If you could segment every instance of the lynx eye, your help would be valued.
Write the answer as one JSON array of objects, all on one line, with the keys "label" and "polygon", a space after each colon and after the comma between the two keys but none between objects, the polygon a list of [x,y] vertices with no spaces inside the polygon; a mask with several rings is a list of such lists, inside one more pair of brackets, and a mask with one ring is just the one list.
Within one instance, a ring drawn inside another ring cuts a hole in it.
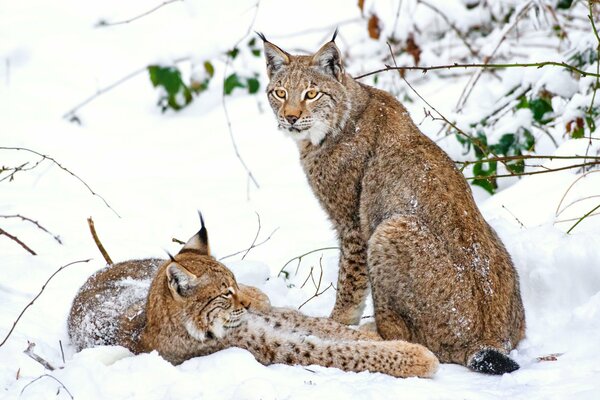
[{"label": "lynx eye", "polygon": [[287,94],[285,90],[283,89],[277,89],[272,92],[276,95],[275,96],[281,99],[285,99]]},{"label": "lynx eye", "polygon": [[317,90],[311,89],[312,90],[308,90],[305,94],[305,99],[311,100],[316,98],[319,93]]},{"label": "lynx eye", "polygon": [[234,293],[232,288],[228,288],[226,292],[224,294],[225,297],[230,298],[232,297]]}]

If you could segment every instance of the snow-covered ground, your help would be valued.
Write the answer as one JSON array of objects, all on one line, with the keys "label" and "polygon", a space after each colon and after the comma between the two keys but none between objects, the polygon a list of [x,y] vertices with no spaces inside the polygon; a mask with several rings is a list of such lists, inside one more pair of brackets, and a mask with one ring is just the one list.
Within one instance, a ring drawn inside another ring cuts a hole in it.
[{"label": "snow-covered ground", "polygon": [[[186,239],[198,229],[197,209],[204,213],[214,254],[219,258],[250,247],[260,226],[257,243],[272,237],[242,258],[244,252],[224,260],[241,282],[262,288],[277,306],[299,307],[317,290],[307,275],[323,273],[321,291],[337,278],[337,250],[319,250],[298,260],[291,259],[313,250],[336,246],[335,234],[306,183],[293,142],[278,131],[264,95],[248,96],[241,89],[225,99],[238,149],[261,187],[253,186],[235,155],[221,101],[222,61],[210,89],[182,112],[162,114],[155,104],[158,95],[144,72],[102,95],[76,113],[82,124],[68,122],[62,115],[90,95],[145,65],[191,56],[197,60],[216,59],[246,33],[255,15],[254,1],[240,1],[219,5],[198,0],[173,3],[129,24],[97,29],[96,22],[125,20],[161,3],[144,1],[50,2],[39,1],[1,2],[0,29],[0,146],[28,148],[50,156],[81,178],[97,195],[48,159],[32,170],[16,173],[13,180],[0,181],[0,216],[19,214],[34,219],[62,239],[63,245],[27,221],[0,217],[0,228],[19,238],[39,255],[33,256],[7,237],[0,235],[0,341],[8,334],[19,314],[55,270],[70,262],[93,258],[62,270],[21,318],[10,338],[0,348],[0,398],[69,398],[67,390],[77,399],[126,399],[211,398],[262,399],[346,398],[475,399],[517,398],[600,399],[600,226],[597,217],[587,218],[568,235],[564,232],[576,221],[556,222],[580,217],[593,207],[598,197],[576,202],[558,216],[557,211],[577,200],[600,195],[600,174],[590,173],[570,187],[580,176],[569,170],[526,177],[492,197],[474,187],[482,212],[503,239],[519,272],[527,319],[527,337],[512,354],[522,368],[506,376],[483,376],[456,365],[442,365],[434,379],[397,379],[377,373],[350,373],[320,367],[262,366],[247,351],[231,349],[173,366],[154,353],[133,356],[121,348],[94,348],[74,354],[66,332],[66,318],[74,295],[84,280],[105,264],[89,233],[86,218],[93,217],[100,237],[114,261],[155,256],[179,250],[172,238]],[[286,49],[315,50],[331,33],[334,23],[360,18],[359,8],[342,1],[261,1],[253,26]],[[418,80],[417,90],[441,111],[450,113],[468,76],[459,77],[451,84],[430,74]],[[329,315],[336,294],[331,288],[301,308],[310,315]],[[29,152],[0,149],[0,165],[7,167],[37,162],[40,158]],[[588,140],[565,140],[555,154],[585,154]],[[36,343],[35,352],[60,369],[50,372],[23,353],[30,341]],[[363,23],[341,24],[340,48],[363,27]],[[451,137],[439,142],[453,157],[461,157],[460,148]],[[423,120],[423,102],[406,103],[416,121]],[[434,136],[439,126],[428,118],[421,126],[426,133]],[[491,86],[474,92],[474,104],[496,89]],[[262,69],[262,59],[248,59],[248,68]],[[377,6],[396,10],[395,2],[379,1]],[[286,262],[289,280],[277,275]],[[382,66],[366,61],[356,69]],[[555,361],[537,360],[556,353]],[[321,30],[290,36],[316,27]],[[546,50],[545,57],[561,57]]]}]

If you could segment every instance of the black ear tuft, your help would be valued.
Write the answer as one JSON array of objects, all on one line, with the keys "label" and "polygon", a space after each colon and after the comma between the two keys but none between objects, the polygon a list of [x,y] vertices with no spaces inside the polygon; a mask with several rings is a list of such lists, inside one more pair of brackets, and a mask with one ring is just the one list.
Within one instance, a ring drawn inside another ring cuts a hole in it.
[{"label": "black ear tuft", "polygon": [[175,262],[175,259],[173,255],[167,251],[166,252],[171,262]]},{"label": "black ear tuft", "polygon": [[198,213],[200,218],[201,225],[201,228],[198,233],[198,235],[203,243],[208,244],[208,235],[203,218],[202,214],[198,209]]},{"label": "black ear tuft", "polygon": [[263,42],[268,42],[268,41],[263,33],[255,31],[255,32]]},{"label": "black ear tuft", "polygon": [[331,42],[335,42],[335,40],[337,36],[339,27],[336,27],[335,31],[334,32],[331,40],[330,40]]}]

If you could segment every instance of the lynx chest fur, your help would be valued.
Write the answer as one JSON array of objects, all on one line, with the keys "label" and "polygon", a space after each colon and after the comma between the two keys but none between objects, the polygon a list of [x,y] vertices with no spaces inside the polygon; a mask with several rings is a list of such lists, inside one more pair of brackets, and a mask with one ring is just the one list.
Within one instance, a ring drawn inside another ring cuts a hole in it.
[{"label": "lynx chest fur", "polygon": [[481,372],[496,373],[510,372],[519,366],[505,355],[523,338],[525,325],[517,275],[509,255],[493,230],[482,217],[473,199],[469,185],[450,159],[436,144],[420,132],[402,105],[386,92],[361,84],[345,73],[338,48],[332,40],[313,55],[293,56],[261,37],[264,41],[269,81],[267,95],[281,129],[298,143],[301,162],[312,189],[331,219],[339,237],[340,251],[338,287],[332,319],[353,325],[360,319],[369,287],[372,293],[378,330],[384,338],[413,340],[428,346],[443,361],[460,363]]}]

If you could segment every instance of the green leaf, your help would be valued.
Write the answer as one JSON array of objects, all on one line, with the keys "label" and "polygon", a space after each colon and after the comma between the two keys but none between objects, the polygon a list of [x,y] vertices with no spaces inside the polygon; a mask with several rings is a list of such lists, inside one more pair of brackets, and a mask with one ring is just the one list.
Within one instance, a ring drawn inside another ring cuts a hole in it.
[{"label": "green leaf", "polygon": [[239,49],[236,47],[227,52],[227,54],[231,59],[235,59],[237,57],[239,53]]},{"label": "green leaf", "polygon": [[525,165],[524,160],[517,160],[506,164],[507,169],[511,172],[514,173],[523,173]]},{"label": "green leaf", "polygon": [[256,57],[260,57],[261,55],[261,50],[259,49],[252,49],[251,51],[254,56]]},{"label": "green leaf", "polygon": [[256,44],[256,37],[253,37],[252,39],[248,41],[248,47],[252,47],[251,48],[255,46]]},{"label": "green leaf", "polygon": [[183,83],[181,77],[181,72],[177,68],[173,67],[164,67],[154,65],[156,66],[149,66],[148,69],[150,76],[151,82],[153,83],[154,87],[161,86],[164,88],[169,95],[173,95],[177,93]]},{"label": "green leaf", "polygon": [[495,153],[504,155],[508,155],[511,149],[516,143],[515,134],[509,133],[502,136],[497,144],[489,146]]},{"label": "green leaf", "polygon": [[212,78],[214,75],[214,71],[215,73],[214,67],[210,61],[206,61],[205,60],[204,65],[205,70],[210,78]]},{"label": "green leaf", "polygon": [[248,78],[247,81],[247,85],[248,91],[250,94],[254,94],[257,93],[260,87],[260,82],[255,78]]},{"label": "green leaf", "polygon": [[590,134],[594,132],[596,129],[596,125],[594,120],[591,116],[587,116],[586,115],[585,120],[590,130]]},{"label": "green leaf", "polygon": [[584,128],[585,127],[581,126],[572,131],[571,135],[573,139],[583,138],[584,136]]},{"label": "green leaf", "polygon": [[493,195],[496,189],[492,183],[487,179],[474,179],[472,182],[473,185],[482,187],[484,189],[489,193]]},{"label": "green leaf", "polygon": [[517,109],[520,109],[529,108],[529,103],[526,97],[525,96],[521,96],[519,99],[519,103],[516,106]]},{"label": "green leaf", "polygon": [[246,87],[240,80],[237,74],[236,73],[232,73],[225,79],[224,84],[224,91],[226,95],[230,95],[236,87],[237,88],[242,88]]},{"label": "green leaf", "polygon": [[548,112],[554,111],[551,104],[548,100],[542,98],[538,98],[529,102],[529,107],[532,111],[534,120],[542,124],[549,122],[549,120],[543,120],[544,115]]},{"label": "green leaf", "polygon": [[467,138],[468,141],[472,142],[473,147],[475,155],[477,159],[481,159],[487,155],[487,151],[488,143],[486,134],[482,131],[478,131],[476,137],[477,135],[477,140],[473,140],[472,138]]},{"label": "green leaf", "polygon": [[523,150],[528,151],[534,151],[535,149],[535,138],[529,130],[525,128],[522,128],[522,132],[525,139],[525,143],[523,149]]},{"label": "green leaf", "polygon": [[559,0],[557,4],[557,9],[569,9],[571,6],[573,2],[573,0]]},{"label": "green leaf", "polygon": [[[492,161],[488,162],[478,162],[473,165],[473,173],[475,177],[487,177],[495,174],[497,170],[497,162],[495,161]],[[484,164],[487,164],[487,168],[484,168]]]}]

